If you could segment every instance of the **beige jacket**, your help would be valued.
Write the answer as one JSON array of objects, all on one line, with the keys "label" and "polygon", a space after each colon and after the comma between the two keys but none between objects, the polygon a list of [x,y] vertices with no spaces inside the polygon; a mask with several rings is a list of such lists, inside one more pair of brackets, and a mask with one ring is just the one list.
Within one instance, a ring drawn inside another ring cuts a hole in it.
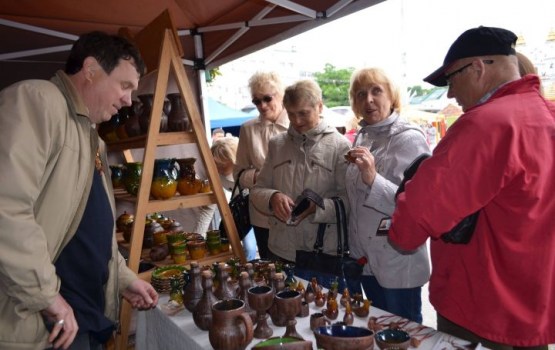
[{"label": "beige jacket", "polygon": [[[284,109],[275,122],[271,122],[258,118],[245,122],[241,127],[236,159],[236,164],[234,168],[234,179],[242,169],[247,169],[241,174],[240,183],[241,187],[250,189],[254,186],[255,174],[259,172],[263,165],[268,151],[268,146],[270,138],[286,131],[289,125],[289,121],[286,110]],[[268,228],[268,217],[251,205],[249,209],[251,224],[259,227]]]},{"label": "beige jacket", "polygon": [[[0,349],[43,349],[47,347],[46,339],[48,334],[39,311],[50,305],[59,290],[60,284],[53,263],[77,229],[86,205],[94,170],[95,156],[99,141],[88,117],[88,111],[78,96],[72,84],[63,72],[59,72],[51,81],[30,80],[17,83],[0,92]],[[119,307],[117,288],[125,288],[137,277],[126,267],[125,262],[118,252],[114,233],[112,257],[109,268],[110,274],[106,287],[106,316],[117,322]],[[104,184],[109,194],[114,213],[113,195],[109,176],[104,176]],[[108,174],[106,158],[104,153],[104,174]]]},{"label": "beige jacket", "polygon": [[[342,198],[348,214],[348,202],[346,197],[345,176],[347,165],[344,158],[350,147],[349,141],[334,128],[321,121],[318,126],[304,134],[300,134],[290,127],[287,133],[281,134],[271,139],[269,146],[269,152],[256,184],[251,192],[250,200],[254,207],[269,217],[269,237],[268,248],[275,254],[290,261],[295,261],[295,250],[301,250],[312,251],[320,223],[328,223],[324,237],[323,252],[333,255],[337,255],[337,231],[335,207],[331,198],[337,196]],[[315,213],[307,217],[296,226],[289,226],[275,217],[270,207],[270,199],[275,192],[282,192],[294,200],[307,188],[311,189],[324,198],[325,209],[317,207]]]}]

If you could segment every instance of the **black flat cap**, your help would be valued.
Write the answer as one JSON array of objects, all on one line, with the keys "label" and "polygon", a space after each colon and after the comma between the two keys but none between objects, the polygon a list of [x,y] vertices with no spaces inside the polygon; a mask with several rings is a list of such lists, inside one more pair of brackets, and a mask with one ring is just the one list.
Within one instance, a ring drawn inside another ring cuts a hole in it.
[{"label": "black flat cap", "polygon": [[513,32],[506,29],[480,26],[480,27],[469,29],[460,35],[451,46],[444,60],[443,65],[423,80],[435,86],[446,86],[445,71],[452,63],[460,59],[470,57],[490,55],[516,55],[515,48],[517,37]]}]

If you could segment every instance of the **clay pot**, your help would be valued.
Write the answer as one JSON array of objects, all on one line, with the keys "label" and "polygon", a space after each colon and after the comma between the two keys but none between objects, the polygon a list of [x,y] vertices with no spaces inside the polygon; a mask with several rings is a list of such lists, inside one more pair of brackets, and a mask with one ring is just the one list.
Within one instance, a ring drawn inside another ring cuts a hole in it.
[{"label": "clay pot", "polygon": [[158,222],[150,220],[147,220],[145,223],[143,242],[142,248],[144,249],[151,248],[154,244],[154,236],[153,238],[154,233],[159,232],[163,232],[164,230],[163,228]]},{"label": "clay pot", "polygon": [[212,325],[209,330],[209,337],[210,343],[215,350],[240,350],[245,349],[248,344],[253,340],[253,325],[250,317],[245,311],[245,306],[244,302],[238,299],[221,300],[212,306]]},{"label": "clay pot", "polygon": [[186,243],[189,253],[190,259],[195,260],[203,259],[206,254],[207,250],[206,249],[206,245],[205,241],[201,240],[193,240],[191,241],[187,241],[187,243]]},{"label": "clay pot", "polygon": [[161,261],[165,259],[168,255],[169,253],[169,249],[167,244],[160,244],[152,247],[149,253],[149,256],[152,261]]},{"label": "clay pot", "polygon": [[119,216],[116,221],[116,226],[118,231],[122,231],[122,233],[125,229],[126,225],[132,224],[134,220],[134,215],[130,214],[128,214],[125,210],[124,213]]}]

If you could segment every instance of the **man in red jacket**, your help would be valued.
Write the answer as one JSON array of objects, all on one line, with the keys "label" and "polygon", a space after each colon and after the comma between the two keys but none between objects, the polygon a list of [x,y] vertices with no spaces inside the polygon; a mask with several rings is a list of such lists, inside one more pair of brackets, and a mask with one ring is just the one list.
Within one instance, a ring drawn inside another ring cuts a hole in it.
[{"label": "man in red jacket", "polygon": [[[415,249],[431,237],[432,276],[430,282],[430,300],[438,314],[438,329],[495,349],[531,348],[548,349],[544,344],[555,343],[555,228],[552,221],[555,213],[555,109],[539,92],[539,78],[533,74],[520,78],[514,48],[517,37],[513,32],[501,28],[479,27],[465,32],[452,44],[441,67],[423,80],[437,86],[449,86],[448,96],[455,98],[465,112],[449,129],[428,160],[424,161],[403,194],[399,195],[389,235],[392,242],[403,250]],[[464,218],[478,210],[478,218],[472,238],[467,244],[455,244],[446,240],[443,234],[449,231]]]}]

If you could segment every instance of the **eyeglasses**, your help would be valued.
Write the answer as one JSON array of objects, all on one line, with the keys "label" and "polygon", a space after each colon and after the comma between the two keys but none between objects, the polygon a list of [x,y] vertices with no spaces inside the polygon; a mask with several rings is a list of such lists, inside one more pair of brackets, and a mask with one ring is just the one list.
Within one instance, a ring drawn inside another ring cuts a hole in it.
[{"label": "eyeglasses", "polygon": [[[447,85],[451,85],[451,79],[458,74],[463,72],[464,70],[472,65],[472,62],[469,63],[454,71],[450,73],[445,75],[444,77],[447,83]],[[494,60],[483,60],[481,61],[485,64],[493,64],[494,62]]]},{"label": "eyeglasses", "polygon": [[271,102],[273,99],[273,95],[265,95],[260,99],[256,98],[252,99],[252,103],[257,106],[261,104],[262,104],[262,102],[266,103],[266,104]]}]

